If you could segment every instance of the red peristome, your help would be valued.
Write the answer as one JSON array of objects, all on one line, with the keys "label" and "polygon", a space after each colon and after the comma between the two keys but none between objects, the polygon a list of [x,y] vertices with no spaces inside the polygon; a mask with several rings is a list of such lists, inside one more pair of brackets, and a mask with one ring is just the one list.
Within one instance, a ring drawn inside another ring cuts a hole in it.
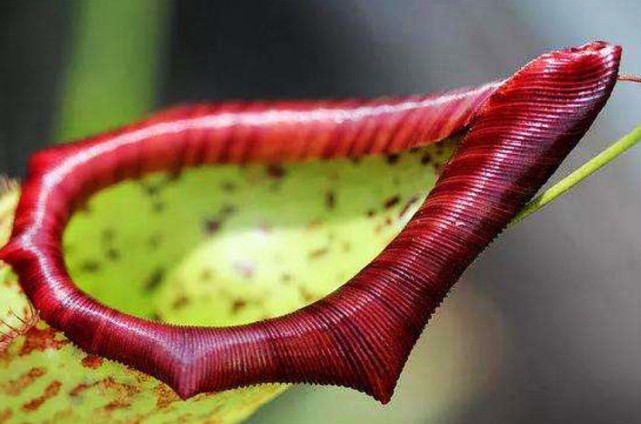
[{"label": "red peristome", "polygon": [[[348,386],[367,393],[384,403],[389,401],[405,361],[427,321],[458,277],[541,187],[590,126],[608,98],[616,81],[621,49],[607,43],[596,42],[543,55],[503,82],[436,96],[361,101],[204,104],[173,109],[137,125],[72,144],[46,150],[33,157],[17,210],[11,242],[0,251],[0,257],[12,265],[23,287],[45,321],[64,332],[76,344],[90,353],[113,359],[154,376],[170,385],[184,399],[198,393],[269,382],[317,383]],[[464,129],[469,131],[419,211],[383,252],[344,286],[325,298],[289,315],[241,326],[224,328],[182,327],[161,324],[120,313],[84,295],[69,278],[60,248],[62,233],[75,205],[103,187],[156,170],[172,170],[201,164],[288,161],[395,152],[438,140]]]}]

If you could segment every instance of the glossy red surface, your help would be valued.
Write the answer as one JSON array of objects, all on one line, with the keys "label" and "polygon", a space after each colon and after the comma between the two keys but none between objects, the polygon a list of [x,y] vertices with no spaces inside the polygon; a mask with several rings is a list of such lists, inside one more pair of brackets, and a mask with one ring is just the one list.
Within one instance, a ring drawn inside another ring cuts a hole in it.
[{"label": "glossy red surface", "polygon": [[[599,41],[579,47],[552,52],[535,59],[507,80],[473,89],[432,96],[367,101],[204,104],[177,108],[136,125],[79,142],[45,150],[32,157],[9,244],[0,251],[0,257],[13,266],[26,293],[48,323],[64,332],[71,340],[86,351],[124,363],[168,383],[181,397],[266,382],[320,383],[348,386],[367,393],[384,403],[389,401],[408,355],[431,315],[460,275],[546,181],[587,130],[607,100],[616,81],[621,49]],[[327,297],[289,315],[237,327],[211,328],[170,326],[126,315],[89,298],[73,284],[66,270],[60,245],[63,230],[76,205],[103,187],[153,171],[219,163],[290,161],[394,152],[429,143],[466,129],[463,141],[418,212],[388,247],[350,281]]]}]

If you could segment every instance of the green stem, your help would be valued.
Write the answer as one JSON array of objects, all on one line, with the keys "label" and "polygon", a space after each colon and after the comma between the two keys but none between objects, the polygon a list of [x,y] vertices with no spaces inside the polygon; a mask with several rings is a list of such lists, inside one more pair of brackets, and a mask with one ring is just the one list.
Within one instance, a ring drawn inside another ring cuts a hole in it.
[{"label": "green stem", "polygon": [[533,199],[510,223],[510,227],[518,223],[526,217],[539,210],[563,194],[598,170],[612,161],[636,144],[641,140],[641,126],[638,126],[631,132],[612,144],[599,154],[564,178],[542,194]]}]

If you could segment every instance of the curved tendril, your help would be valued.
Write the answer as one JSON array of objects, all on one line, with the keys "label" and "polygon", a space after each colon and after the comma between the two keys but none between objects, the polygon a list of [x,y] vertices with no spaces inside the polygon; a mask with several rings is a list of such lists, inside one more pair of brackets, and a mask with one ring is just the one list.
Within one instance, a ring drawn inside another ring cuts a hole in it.
[{"label": "curved tendril", "polygon": [[639,76],[631,74],[621,74],[617,77],[619,81],[628,82],[641,83],[641,76]]},{"label": "curved tendril", "polygon": [[515,225],[530,215],[540,210],[553,201],[563,195],[572,188],[606,165],[611,162],[641,141],[641,126],[638,126],[632,131],[620,139],[613,143],[600,153],[590,160],[572,172],[543,193],[531,201],[510,223],[510,227]]}]

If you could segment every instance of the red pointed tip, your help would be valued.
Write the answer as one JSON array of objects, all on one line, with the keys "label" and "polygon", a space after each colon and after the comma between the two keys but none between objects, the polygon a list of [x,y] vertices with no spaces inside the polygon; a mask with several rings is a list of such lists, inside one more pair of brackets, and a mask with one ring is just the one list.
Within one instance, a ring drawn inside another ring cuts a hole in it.
[{"label": "red pointed tip", "polygon": [[376,394],[371,395],[375,398],[374,399],[381,403],[383,405],[385,405],[389,403],[394,393],[394,389],[390,390],[392,391],[381,392]]},{"label": "red pointed tip", "polygon": [[199,393],[198,392],[193,390],[190,390],[186,388],[182,388],[179,386],[174,388],[174,387],[170,385],[170,386],[182,401],[187,400],[192,397]]},{"label": "red pointed tip", "polygon": [[560,50],[560,52],[567,53],[585,53],[592,52],[603,53],[607,53],[612,51],[621,50],[621,46],[609,43],[605,41],[595,40],[584,44],[580,46],[571,47],[564,50]]},{"label": "red pointed tip", "polygon": [[16,265],[21,259],[25,258],[25,251],[22,246],[18,238],[12,238],[7,244],[0,248],[0,260],[10,265]]},{"label": "red pointed tip", "polygon": [[607,42],[600,40],[595,40],[584,44],[580,46],[572,47],[568,49],[571,52],[594,51],[598,51],[609,48],[617,47]]},{"label": "red pointed tip", "polygon": [[11,262],[11,258],[15,257],[16,251],[17,249],[14,242],[11,241],[4,246],[0,248],[0,261],[5,261],[3,262],[9,263]]},{"label": "red pointed tip", "polygon": [[[208,373],[203,370],[198,361],[199,356],[196,349],[193,348],[189,340],[183,339],[176,351],[182,353],[170,362],[174,365],[178,365],[174,368],[170,367],[167,369],[169,376],[166,382],[182,400],[186,400],[201,393],[206,392]],[[173,331],[177,331],[174,327]]]},{"label": "red pointed tip", "polygon": [[404,366],[406,359],[409,355],[410,351],[408,351],[404,360],[400,361],[394,369],[385,375],[374,379],[374,381],[370,380],[365,389],[365,393],[372,397],[383,405],[389,403],[394,394],[396,387]]},{"label": "red pointed tip", "polygon": [[577,57],[596,55],[603,57],[611,56],[614,59],[618,61],[622,51],[622,47],[618,45],[609,43],[604,41],[592,41],[580,46],[571,47],[564,49],[560,49],[543,55],[542,57],[566,58],[573,56],[579,56]]}]

